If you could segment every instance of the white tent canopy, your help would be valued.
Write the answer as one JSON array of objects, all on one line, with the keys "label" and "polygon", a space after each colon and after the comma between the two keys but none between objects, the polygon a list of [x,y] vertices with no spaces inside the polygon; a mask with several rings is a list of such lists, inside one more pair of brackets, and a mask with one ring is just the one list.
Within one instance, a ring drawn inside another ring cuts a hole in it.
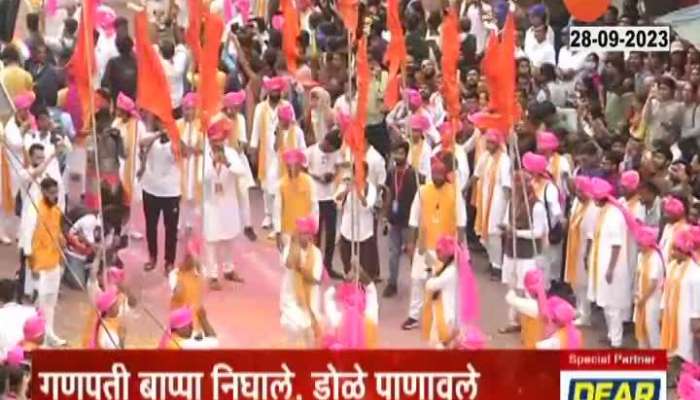
[{"label": "white tent canopy", "polygon": [[700,48],[700,5],[695,5],[674,11],[657,18],[655,22],[662,25],[668,25],[683,39],[693,44],[696,48]]}]

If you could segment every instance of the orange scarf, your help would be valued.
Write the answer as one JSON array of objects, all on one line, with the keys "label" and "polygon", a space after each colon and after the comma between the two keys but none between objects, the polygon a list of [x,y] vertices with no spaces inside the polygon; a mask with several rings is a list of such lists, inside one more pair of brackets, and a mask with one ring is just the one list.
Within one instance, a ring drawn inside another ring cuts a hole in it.
[{"label": "orange scarf", "polygon": [[[180,161],[181,163],[181,190],[183,195],[189,192],[189,186],[192,175],[194,178],[194,191],[193,196],[194,200],[199,201],[202,199],[202,180],[199,172],[202,171],[203,163],[203,157],[200,155],[189,155],[194,158],[194,163],[190,169],[190,161],[189,157],[182,157]],[[203,137],[201,130],[201,125],[198,118],[189,122],[182,119],[177,121],[177,126],[182,138],[187,138],[186,143],[196,149],[201,149]]]},{"label": "orange scarf", "polygon": [[577,200],[576,206],[572,211],[567,234],[568,236],[566,251],[566,265],[565,282],[569,283],[572,287],[577,284],[578,280],[577,274],[582,242],[581,233],[581,225],[587,210],[590,205],[590,201],[588,201],[584,204]]},{"label": "orange scarf", "polygon": [[[655,250],[645,249],[641,254],[641,261],[639,266],[637,282],[638,288],[638,294],[641,296],[649,291],[650,279],[649,275],[653,256],[656,252]],[[638,342],[648,344],[648,332],[646,326],[646,304],[636,304],[635,315],[635,335]]]},{"label": "orange scarf", "polygon": [[410,164],[414,169],[415,171],[419,171],[420,164],[424,147],[423,144],[423,140],[420,140],[418,144],[414,144],[411,140],[410,151],[411,156],[410,160]]},{"label": "orange scarf", "polygon": [[[308,312],[311,319],[315,338],[321,338],[321,329],[316,316],[311,307],[311,293],[314,285],[304,280],[304,275],[308,275],[313,276],[313,272],[316,261],[316,253],[312,244],[310,244],[306,252],[304,263],[301,263],[300,267],[304,274],[296,269],[292,270],[293,274],[293,283],[296,301],[300,308]],[[300,254],[301,250],[299,244],[293,244],[290,253],[295,252],[297,258]],[[292,249],[295,245],[298,249]]]},{"label": "orange scarf", "polygon": [[561,176],[560,177],[561,171],[561,155],[558,153],[554,153],[549,160],[548,171],[551,175],[555,181],[557,185],[561,184],[560,180]]},{"label": "orange scarf", "polygon": [[282,233],[291,234],[294,232],[297,219],[308,216],[311,212],[312,208],[311,193],[313,184],[310,177],[306,173],[301,173],[295,178],[291,178],[286,174],[282,179],[280,184],[281,206],[282,204],[281,217],[281,223]]},{"label": "orange scarf", "polygon": [[423,185],[420,191],[421,210],[420,233],[420,239],[423,246],[428,250],[434,250],[440,236],[445,235],[455,235],[457,230],[456,223],[456,190],[454,184],[446,182],[439,189],[432,183]]},{"label": "orange scarf", "polygon": [[296,131],[296,127],[297,125],[293,123],[285,130],[280,132],[282,135],[277,152],[279,161],[280,169],[280,176],[286,176],[287,170],[286,164],[283,159],[283,155],[286,150],[295,149],[297,148]]},{"label": "orange scarf", "polygon": [[594,292],[597,292],[598,282],[599,258],[600,248],[602,244],[601,241],[602,231],[604,226],[606,213],[610,209],[610,205],[606,204],[601,210],[596,222],[596,227],[594,233],[591,253],[591,257],[589,257],[589,269],[592,273],[594,289]]},{"label": "orange scarf", "polygon": [[258,178],[262,184],[265,180],[267,171],[266,167],[267,157],[267,146],[268,124],[270,109],[269,103],[266,100],[263,104],[263,108],[259,116],[258,127],[259,142],[258,145],[258,158],[257,162],[258,166]]},{"label": "orange scarf", "polygon": [[[479,181],[478,193],[479,201],[477,204],[476,220],[475,229],[477,235],[483,237],[488,235],[489,222],[490,218],[490,213],[492,206],[493,198],[496,187],[496,182],[500,166],[502,152],[498,151],[495,155],[492,156],[491,161],[488,166],[488,178],[485,183],[482,178]],[[486,185],[487,201],[486,205],[483,204],[481,197],[484,190],[484,185]]]},{"label": "orange scarf", "polygon": [[3,148],[0,152],[0,163],[2,186],[0,190],[2,190],[2,199],[3,209],[6,215],[11,215],[14,213],[15,205],[15,199],[12,192],[11,176],[10,171],[10,166],[7,152],[10,151],[6,148]]},{"label": "orange scarf", "polygon": [[678,346],[678,311],[683,280],[689,268],[690,260],[680,263],[674,259],[669,266],[668,278],[664,284],[664,308],[662,317],[661,340],[662,348],[666,349],[669,353],[676,350]]},{"label": "orange scarf", "polygon": [[[228,138],[228,142],[229,146],[238,151],[240,147],[240,134],[239,130],[240,126],[239,121],[239,115],[237,114],[231,119],[232,125],[232,131]],[[245,131],[243,134],[245,135]]]},{"label": "orange scarf", "polygon": [[544,339],[545,327],[542,318],[538,317],[531,317],[524,314],[520,314],[521,332],[521,338],[523,345],[526,349],[532,349],[536,348],[536,343]]},{"label": "orange scarf", "polygon": [[130,118],[126,127],[126,141],[127,157],[124,168],[124,172],[122,180],[124,192],[126,198],[127,204],[130,204],[133,193],[133,184],[135,168],[135,162],[137,155],[137,131],[138,121],[134,118]]},{"label": "orange scarf", "polygon": [[[425,301],[423,309],[422,322],[422,332],[424,340],[429,340],[432,328],[434,322],[436,326],[438,339],[441,343],[445,344],[449,342],[452,337],[452,329],[448,324],[445,317],[443,303],[441,297],[441,292],[426,291],[425,296]],[[440,272],[449,266],[451,265],[444,265],[440,268]]]}]

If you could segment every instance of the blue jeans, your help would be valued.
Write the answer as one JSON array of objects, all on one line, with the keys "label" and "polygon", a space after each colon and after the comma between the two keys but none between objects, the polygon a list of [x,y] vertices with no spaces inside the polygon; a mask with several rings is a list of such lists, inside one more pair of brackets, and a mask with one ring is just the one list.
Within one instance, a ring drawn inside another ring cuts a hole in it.
[{"label": "blue jeans", "polygon": [[394,225],[390,225],[389,230],[389,275],[388,284],[396,286],[398,280],[400,259],[402,252],[402,248],[407,242],[408,238],[409,228]]}]

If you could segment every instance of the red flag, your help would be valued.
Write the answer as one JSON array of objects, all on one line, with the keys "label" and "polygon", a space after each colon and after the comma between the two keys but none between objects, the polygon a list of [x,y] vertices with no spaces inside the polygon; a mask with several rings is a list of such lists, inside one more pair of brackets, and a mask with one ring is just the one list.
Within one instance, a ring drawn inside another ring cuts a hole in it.
[{"label": "red flag", "polygon": [[389,65],[388,85],[385,94],[384,103],[388,108],[392,108],[399,100],[399,86],[400,80],[399,71],[402,63],[405,59],[407,54],[404,35],[400,20],[398,0],[388,0],[387,5],[387,24],[391,38],[387,48],[386,59]]},{"label": "red flag", "polygon": [[93,33],[94,31],[94,21],[96,10],[96,5],[94,0],[85,0],[83,4],[81,22],[77,35],[77,40],[74,51],[66,67],[77,89],[80,101],[81,109],[82,122],[78,129],[83,130],[89,126],[94,107],[92,100],[93,94],[92,76],[96,70],[94,50],[95,45]]},{"label": "red flag", "polygon": [[460,54],[459,41],[454,38],[459,38],[459,22],[455,10],[451,8],[445,17],[442,24],[442,56],[441,60],[443,73],[442,80],[442,94],[445,101],[447,111],[450,118],[455,119],[459,117],[461,109],[460,98],[460,88],[457,75],[457,68]]},{"label": "red flag", "polygon": [[337,9],[341,17],[346,28],[349,32],[353,38],[357,29],[358,19],[358,12],[359,0],[338,0],[337,5]]},{"label": "red flag", "polygon": [[202,4],[200,0],[187,0],[188,8],[188,27],[185,33],[185,40],[192,51],[192,52],[196,66],[200,64],[202,48],[201,41]]},{"label": "red flag", "polygon": [[367,110],[369,98],[370,74],[370,70],[367,51],[367,39],[365,35],[358,42],[356,60],[357,58],[357,107],[355,116],[351,124],[346,140],[354,156],[355,168],[355,180],[358,187],[364,188],[366,175],[364,165],[366,151],[365,134],[365,128],[367,116]]},{"label": "red flag", "polygon": [[209,120],[220,108],[223,94],[217,80],[217,76],[219,57],[219,51],[224,25],[222,18],[215,14],[205,13],[205,28],[204,42],[201,55],[201,63],[199,67],[199,74],[200,80],[198,90],[199,94],[198,98],[200,103],[201,111],[202,126],[206,129],[209,125]]},{"label": "red flag", "polygon": [[151,113],[159,119],[165,128],[171,141],[175,153],[179,155],[179,146],[180,142],[179,133],[173,117],[169,85],[164,72],[160,57],[155,51],[149,37],[146,11],[142,11],[135,14],[135,43],[138,73],[137,82],[137,97],[136,102],[139,107]]},{"label": "red flag", "polygon": [[287,64],[287,70],[292,73],[296,72],[297,68],[298,52],[299,54],[297,42],[300,32],[300,25],[298,12],[292,0],[280,0],[280,10],[284,19],[282,30],[282,48],[286,58]]},{"label": "red flag", "polygon": [[501,58],[503,62],[502,74],[504,98],[505,113],[509,126],[513,126],[516,121],[520,119],[521,110],[516,95],[516,65],[515,60],[516,38],[515,40],[516,30],[513,14],[509,13],[506,20],[502,34],[501,53]]}]

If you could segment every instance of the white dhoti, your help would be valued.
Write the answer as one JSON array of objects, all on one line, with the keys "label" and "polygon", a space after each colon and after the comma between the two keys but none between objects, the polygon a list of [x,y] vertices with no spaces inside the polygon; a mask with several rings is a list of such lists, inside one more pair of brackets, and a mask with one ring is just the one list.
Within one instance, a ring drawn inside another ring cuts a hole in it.
[{"label": "white dhoti", "polygon": [[411,284],[409,310],[409,318],[420,320],[424,302],[425,292],[425,284],[428,277],[427,270],[426,256],[428,252],[433,259],[438,259],[434,250],[428,250],[423,254],[419,254],[417,250],[412,258]]},{"label": "white dhoti", "polygon": [[489,234],[489,235],[481,239],[481,243],[485,248],[487,252],[488,258],[491,265],[496,269],[501,269],[503,261],[503,254],[502,235],[493,235]]},{"label": "white dhoti", "polygon": [[58,265],[50,270],[40,271],[36,277],[32,276],[32,282],[33,290],[37,291],[36,305],[43,314],[46,321],[46,329],[47,337],[51,338],[55,338],[54,324],[55,308],[57,303],[62,273],[62,270]]},{"label": "white dhoti", "polygon": [[205,261],[204,266],[205,272],[205,276],[210,279],[218,279],[221,273],[226,274],[234,271],[234,267],[233,263],[234,239],[229,240],[209,241],[205,243],[204,249]]}]

